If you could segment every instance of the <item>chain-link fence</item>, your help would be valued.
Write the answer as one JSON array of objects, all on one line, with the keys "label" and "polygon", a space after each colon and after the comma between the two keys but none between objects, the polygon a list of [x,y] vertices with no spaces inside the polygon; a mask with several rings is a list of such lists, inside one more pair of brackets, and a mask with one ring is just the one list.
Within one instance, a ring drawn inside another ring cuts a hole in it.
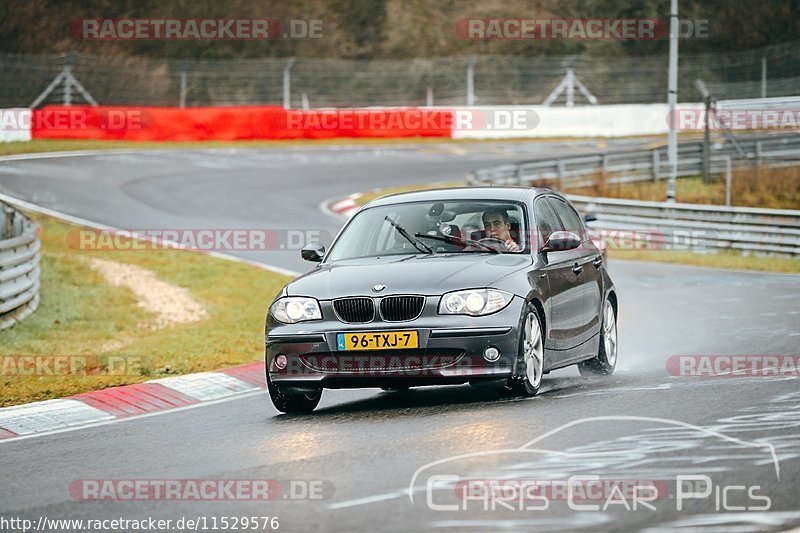
[{"label": "chain-link fence", "polygon": [[[179,106],[284,104],[286,98],[292,107],[439,105],[464,105],[470,102],[469,89],[472,85],[472,102],[477,105],[540,104],[550,97],[555,105],[566,103],[571,93],[575,105],[595,99],[600,104],[666,102],[667,56],[617,57],[590,56],[546,57],[490,56],[375,61],[316,59],[165,60],[128,57],[101,57],[78,54],[28,56],[4,54],[0,56],[0,107],[29,106],[52,84],[51,91],[37,104],[85,101],[74,83],[51,83],[68,65],[76,81],[100,104]],[[693,102],[700,99],[693,82],[702,78],[715,99],[797,95],[800,88],[800,41],[759,49],[725,54],[685,55],[680,56],[680,100]],[[469,63],[475,63],[469,83]]]}]

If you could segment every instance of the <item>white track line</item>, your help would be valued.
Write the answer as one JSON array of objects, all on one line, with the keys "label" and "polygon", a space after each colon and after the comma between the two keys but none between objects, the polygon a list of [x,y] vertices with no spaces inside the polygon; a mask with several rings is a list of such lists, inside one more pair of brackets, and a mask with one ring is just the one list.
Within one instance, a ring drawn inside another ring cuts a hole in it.
[{"label": "white track line", "polygon": [[0,156],[0,162],[7,161],[29,160],[53,158],[76,157],[92,156],[109,154],[113,155],[161,152],[166,152],[172,150],[160,150],[156,149],[147,151],[137,150],[83,150],[55,152],[45,152],[22,154]]},{"label": "white track line", "polygon": [[[102,224],[54,210],[35,204],[1,193],[0,194],[0,201],[17,206],[22,209],[35,212],[70,222],[77,225],[88,227],[95,229],[117,232],[125,232],[125,230]],[[147,238],[153,242],[207,255],[218,258],[240,263],[246,264],[287,276],[296,277],[301,275],[301,273],[280,267],[242,258],[235,256],[214,251],[198,251],[184,246],[179,243],[152,237]]]}]

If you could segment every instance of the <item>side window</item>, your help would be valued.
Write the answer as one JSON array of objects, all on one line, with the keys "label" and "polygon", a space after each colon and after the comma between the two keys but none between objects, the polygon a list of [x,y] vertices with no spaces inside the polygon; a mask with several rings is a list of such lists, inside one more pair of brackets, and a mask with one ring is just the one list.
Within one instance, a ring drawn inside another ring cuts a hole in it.
[{"label": "side window", "polygon": [[578,214],[569,204],[560,198],[552,197],[548,197],[548,203],[551,204],[561,220],[564,224],[566,230],[575,233],[580,237],[582,241],[587,238],[587,234],[580,216]]},{"label": "side window", "polygon": [[534,214],[536,221],[538,237],[537,247],[541,247],[553,232],[562,230],[561,225],[553,210],[543,197],[539,197],[534,204]]}]

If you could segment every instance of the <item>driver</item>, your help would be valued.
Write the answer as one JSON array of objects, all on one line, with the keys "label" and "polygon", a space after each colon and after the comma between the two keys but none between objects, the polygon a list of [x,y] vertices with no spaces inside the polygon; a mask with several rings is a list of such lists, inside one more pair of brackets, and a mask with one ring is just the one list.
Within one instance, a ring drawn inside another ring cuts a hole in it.
[{"label": "driver", "polygon": [[507,250],[513,252],[517,252],[521,251],[520,247],[511,237],[510,231],[511,225],[507,214],[504,209],[496,208],[489,208],[483,213],[482,218],[486,234],[486,238],[494,238],[503,242]]}]

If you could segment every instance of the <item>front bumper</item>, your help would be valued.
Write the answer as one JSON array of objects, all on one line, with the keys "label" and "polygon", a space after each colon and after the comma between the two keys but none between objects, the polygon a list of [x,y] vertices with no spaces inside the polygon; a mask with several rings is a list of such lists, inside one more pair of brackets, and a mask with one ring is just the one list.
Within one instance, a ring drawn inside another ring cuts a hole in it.
[{"label": "front bumper", "polygon": [[[438,298],[429,297],[422,316],[414,320],[400,323],[376,321],[366,324],[345,324],[334,318],[291,325],[269,323],[266,339],[266,365],[271,382],[296,389],[382,387],[402,387],[502,380],[511,377],[518,352],[518,325],[524,301],[517,296],[505,309],[491,315],[478,317],[435,314]],[[338,333],[400,331],[413,330],[418,332],[419,347],[414,349],[354,351],[337,350]],[[486,361],[483,356],[486,347],[495,347],[500,353],[499,360],[492,362]],[[273,362],[279,354],[286,356],[287,366],[281,370]],[[323,306],[323,316],[333,316],[325,313]]]}]

